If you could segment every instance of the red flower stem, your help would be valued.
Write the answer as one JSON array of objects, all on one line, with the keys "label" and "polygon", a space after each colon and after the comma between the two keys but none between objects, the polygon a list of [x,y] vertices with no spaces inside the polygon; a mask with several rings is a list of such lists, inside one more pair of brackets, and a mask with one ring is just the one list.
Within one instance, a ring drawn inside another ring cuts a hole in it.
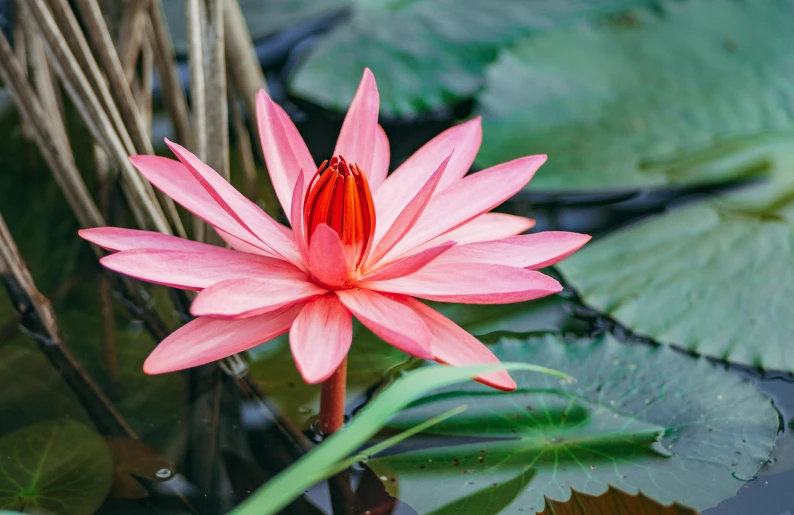
[{"label": "red flower stem", "polygon": [[329,435],[338,431],[344,425],[345,411],[347,368],[347,357],[345,359],[331,377],[323,383],[322,387],[319,420],[319,430],[322,435]]}]

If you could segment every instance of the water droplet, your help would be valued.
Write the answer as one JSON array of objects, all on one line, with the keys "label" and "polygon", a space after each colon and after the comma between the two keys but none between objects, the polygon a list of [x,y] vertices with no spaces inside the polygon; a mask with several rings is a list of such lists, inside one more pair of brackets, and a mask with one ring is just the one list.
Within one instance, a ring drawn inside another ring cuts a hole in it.
[{"label": "water droplet", "polygon": [[170,478],[173,474],[173,473],[170,469],[166,468],[161,468],[155,472],[156,477],[157,477],[161,479],[166,479]]},{"label": "water droplet", "polygon": [[389,478],[386,476],[380,476],[379,479],[383,481],[385,481]]},{"label": "water droplet", "polygon": [[723,400],[724,396],[722,394],[718,394],[717,397],[718,400]]}]

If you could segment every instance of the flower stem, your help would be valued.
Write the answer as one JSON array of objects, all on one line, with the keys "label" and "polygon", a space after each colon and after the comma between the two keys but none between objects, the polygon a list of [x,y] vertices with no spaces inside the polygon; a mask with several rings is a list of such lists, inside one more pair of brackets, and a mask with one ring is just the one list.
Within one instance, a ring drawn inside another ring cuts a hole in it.
[{"label": "flower stem", "polygon": [[319,420],[319,430],[322,435],[329,435],[335,433],[343,426],[345,417],[345,410],[347,367],[347,359],[346,357],[332,376],[323,383],[322,387]]}]

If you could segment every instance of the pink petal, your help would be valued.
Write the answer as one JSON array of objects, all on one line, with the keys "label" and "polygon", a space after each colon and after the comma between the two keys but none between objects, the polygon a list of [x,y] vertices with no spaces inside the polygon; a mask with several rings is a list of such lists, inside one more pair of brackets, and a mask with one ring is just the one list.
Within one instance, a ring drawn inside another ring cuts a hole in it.
[{"label": "pink petal", "polygon": [[350,348],[352,340],[352,318],[350,313],[332,292],[308,302],[294,322],[290,331],[290,346],[297,368],[306,383],[313,384],[324,382],[335,372],[345,358]]},{"label": "pink petal", "polygon": [[455,150],[453,156],[437,189],[439,193],[458,181],[470,169],[478,151],[482,140],[481,117],[469,121],[444,131],[423,146],[393,172],[374,196],[378,222],[388,228],[401,211],[423,186],[440,163]]},{"label": "pink petal", "polygon": [[382,126],[378,125],[376,134],[374,154],[372,168],[371,172],[368,177],[369,186],[372,193],[376,191],[384,181],[387,176],[390,163],[390,150],[388,138]]},{"label": "pink petal", "polygon": [[146,281],[184,289],[199,290],[225,280],[239,278],[253,278],[282,279],[299,278],[305,274],[287,262],[274,258],[240,252],[214,246],[212,251],[206,252],[143,249],[124,251],[104,257],[99,261],[109,269]]},{"label": "pink petal", "polygon": [[141,249],[173,250],[191,252],[204,252],[216,250],[217,246],[210,245],[156,232],[114,227],[98,227],[77,231],[80,237],[101,247],[114,252]]},{"label": "pink petal", "polygon": [[255,247],[260,248],[269,254],[274,254],[272,250],[242,226],[225,210],[216,201],[202,185],[188,168],[178,161],[158,156],[138,155],[130,158],[132,163],[144,177],[165,194],[181,205],[186,209],[214,227],[223,231]]},{"label": "pink petal", "polygon": [[220,236],[221,239],[233,249],[238,251],[269,256],[276,256],[272,251],[260,249],[222,230],[215,228],[216,233]]},{"label": "pink petal", "polygon": [[296,181],[292,200],[290,218],[294,238],[303,262],[308,263],[309,261],[308,250],[304,230],[303,210],[305,177],[303,170],[301,170]]},{"label": "pink petal", "polygon": [[249,349],[274,338],[288,331],[293,322],[302,309],[301,304],[256,317],[239,320],[223,320],[204,317],[196,319],[183,326],[160,343],[145,361],[143,369],[146,374],[159,374],[197,366],[212,362]]},{"label": "pink petal", "polygon": [[360,83],[344,121],[333,154],[335,156],[343,156],[348,162],[357,164],[370,177],[373,167],[378,128],[379,96],[377,86],[372,72],[367,68],[364,72]]},{"label": "pink petal", "polygon": [[452,156],[451,153],[437,168],[424,185],[404,208],[380,239],[376,236],[377,245],[368,260],[369,263],[376,263],[396,245],[414,226],[419,219],[431,199],[436,188]]},{"label": "pink petal", "polygon": [[479,215],[489,211],[517,193],[528,183],[536,171],[547,160],[545,155],[520,158],[465,177],[456,184],[433,196],[416,225],[392,250],[388,257],[398,256],[434,238],[460,226]]},{"label": "pink petal", "polygon": [[232,319],[246,318],[260,315],[322,294],[327,291],[312,283],[307,276],[299,278],[274,279],[248,278],[227,280],[216,283],[200,292],[191,305],[191,313],[195,316],[207,316]]},{"label": "pink petal", "polygon": [[434,359],[430,347],[431,334],[424,322],[413,311],[402,304],[382,294],[364,289],[356,288],[336,292],[342,302],[365,326],[382,339],[404,352],[423,359]]},{"label": "pink petal", "polygon": [[275,108],[278,113],[287,136],[288,141],[294,155],[302,170],[310,177],[316,170],[317,166],[305,142],[294,123],[284,109],[279,105],[274,103]]},{"label": "pink petal", "polygon": [[200,160],[196,156],[177,144],[173,143],[166,139],[166,143],[183,164],[188,168],[207,191],[228,214],[260,240],[271,250],[285,259],[294,263],[300,263],[301,260],[291,232],[284,232],[281,225],[274,220],[259,207],[237,190],[215,171]]},{"label": "pink petal", "polygon": [[534,299],[556,293],[562,290],[562,286],[554,279],[538,272],[510,266],[474,263],[441,264],[431,263],[412,275],[387,281],[367,282],[360,286],[378,291],[402,294],[444,302],[456,302],[472,304],[504,304]]},{"label": "pink petal", "polygon": [[344,284],[348,274],[348,262],[342,242],[337,233],[326,224],[320,224],[315,230],[311,237],[309,248],[309,262],[312,275],[319,281],[332,287]]},{"label": "pink petal", "polygon": [[534,227],[535,219],[501,213],[492,212],[483,214],[456,228],[418,247],[422,249],[437,245],[445,241],[452,240],[456,241],[459,245],[483,241],[492,241],[520,234]]},{"label": "pink petal", "polygon": [[[454,366],[461,366],[487,364],[500,364],[499,359],[492,353],[490,349],[456,324],[437,311],[417,300],[409,297],[404,297],[402,303],[411,308],[426,324],[432,335],[431,347],[437,361]],[[502,390],[511,391],[516,388],[516,384],[506,370],[478,376],[477,380],[489,386]]]},{"label": "pink petal", "polygon": [[450,241],[425,250],[385,265],[379,268],[373,273],[363,278],[362,281],[381,281],[393,279],[415,273],[444,253],[455,246],[455,242]]},{"label": "pink petal", "polygon": [[590,240],[590,236],[576,233],[553,231],[517,236],[495,241],[481,242],[456,246],[439,259],[437,263],[483,263],[500,264],[524,268],[539,269],[557,262],[569,256]]},{"label": "pink petal", "polygon": [[302,168],[307,174],[316,170],[316,166],[303,140],[292,122],[283,110],[275,104],[264,90],[260,90],[257,99],[257,123],[264,156],[270,177],[279,200],[285,213],[290,214],[293,188],[299,172]]}]

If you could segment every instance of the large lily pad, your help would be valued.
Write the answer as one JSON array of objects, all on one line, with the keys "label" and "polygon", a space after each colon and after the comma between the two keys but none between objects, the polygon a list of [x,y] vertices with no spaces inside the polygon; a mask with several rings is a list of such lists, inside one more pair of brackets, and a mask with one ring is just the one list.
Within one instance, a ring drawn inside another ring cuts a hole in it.
[{"label": "large lily pad", "polygon": [[397,418],[395,425],[408,425],[456,405],[468,404],[466,413],[432,427],[432,433],[448,436],[428,442],[429,447],[368,461],[369,466],[384,480],[387,490],[424,514],[482,490],[511,480],[530,468],[535,475],[502,514],[544,510],[544,499],[567,502],[573,489],[591,495],[602,495],[610,485],[634,495],[639,491],[662,504],[677,502],[703,510],[734,494],[766,461],[778,430],[778,416],[769,399],[758,393],[752,384],[711,364],[678,353],[665,346],[623,345],[611,337],[567,342],[548,336],[528,339],[505,337],[493,348],[501,360],[539,362],[577,378],[573,385],[553,377],[515,373],[519,389],[512,393],[495,392],[471,383],[427,397]]},{"label": "large lily pad", "polygon": [[559,265],[561,273],[581,294],[586,303],[608,314],[632,329],[662,342],[677,344],[699,353],[748,365],[794,371],[794,354],[791,350],[791,336],[794,330],[788,299],[794,296],[792,262],[794,209],[791,184],[794,180],[794,145],[792,141],[738,146],[723,156],[696,155],[688,159],[696,169],[730,168],[763,170],[775,177],[772,181],[706,202],[682,207],[640,222],[598,240]]},{"label": "large lily pad", "polygon": [[352,99],[364,67],[370,67],[378,80],[381,99],[381,113],[390,116],[409,116],[450,105],[473,96],[483,83],[484,67],[495,60],[499,50],[511,44],[524,35],[548,30],[580,20],[584,17],[648,3],[644,0],[565,0],[503,0],[485,3],[478,0],[364,0],[353,3],[351,16],[318,42],[290,79],[290,88],[295,94],[329,108],[345,110]]},{"label": "large lily pad", "polygon": [[49,513],[61,515],[92,515],[102,503],[110,490],[115,466],[110,452],[103,438],[82,424],[65,419],[58,421],[47,421],[32,425],[0,438],[0,508],[23,511],[30,513]]},{"label": "large lily pad", "polygon": [[654,10],[637,9],[606,22],[584,24],[531,38],[504,53],[488,70],[486,86],[475,109],[484,116],[484,140],[477,164],[486,166],[529,154],[546,153],[551,158],[531,183],[531,189],[562,190],[628,188],[678,184],[703,184],[747,177],[746,170],[682,170],[658,165],[659,158],[718,145],[722,138],[765,131],[790,130],[794,125],[794,60],[790,51],[794,43],[790,21],[794,8],[793,0],[745,1],[734,0],[660,1]]}]

